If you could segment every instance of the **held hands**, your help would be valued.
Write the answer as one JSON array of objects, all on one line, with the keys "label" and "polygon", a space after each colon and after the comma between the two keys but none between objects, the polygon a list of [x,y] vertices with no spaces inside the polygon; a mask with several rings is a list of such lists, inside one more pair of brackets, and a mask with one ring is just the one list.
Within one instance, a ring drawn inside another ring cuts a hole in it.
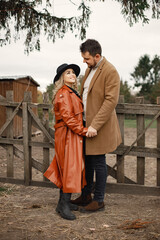
[{"label": "held hands", "polygon": [[89,125],[88,132],[86,133],[86,137],[93,137],[97,135],[97,130],[90,126]]}]

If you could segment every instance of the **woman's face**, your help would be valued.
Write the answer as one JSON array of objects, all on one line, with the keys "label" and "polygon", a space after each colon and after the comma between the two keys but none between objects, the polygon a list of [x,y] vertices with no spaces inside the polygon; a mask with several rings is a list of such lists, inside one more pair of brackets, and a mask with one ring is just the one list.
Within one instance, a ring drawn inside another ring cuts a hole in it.
[{"label": "woman's face", "polygon": [[76,75],[73,69],[67,69],[63,74],[64,84],[68,85],[68,86],[72,87],[72,84],[74,84],[76,79]]}]

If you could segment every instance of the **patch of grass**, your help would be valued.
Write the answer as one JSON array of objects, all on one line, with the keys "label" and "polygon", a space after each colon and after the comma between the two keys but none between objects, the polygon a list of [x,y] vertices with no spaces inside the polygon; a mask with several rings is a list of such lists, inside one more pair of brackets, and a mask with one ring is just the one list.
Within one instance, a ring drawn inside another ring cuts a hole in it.
[{"label": "patch of grass", "polygon": [[5,194],[10,194],[13,190],[13,188],[4,187],[0,187],[0,195]]},{"label": "patch of grass", "polygon": [[[136,120],[134,119],[125,119],[124,126],[128,128],[136,128]],[[147,125],[153,120],[151,119],[145,119],[145,127],[149,126]],[[156,128],[157,127],[157,123],[155,120],[150,127],[151,128]]]},{"label": "patch of grass", "polygon": [[7,189],[2,187],[0,187],[0,192],[7,191]]}]

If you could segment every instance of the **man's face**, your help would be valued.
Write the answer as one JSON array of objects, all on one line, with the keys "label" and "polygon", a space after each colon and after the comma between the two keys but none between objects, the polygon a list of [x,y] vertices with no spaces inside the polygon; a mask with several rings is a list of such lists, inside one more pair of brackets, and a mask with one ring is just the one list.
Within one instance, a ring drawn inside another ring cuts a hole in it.
[{"label": "man's face", "polygon": [[88,51],[84,53],[82,52],[81,54],[83,58],[83,62],[87,64],[89,68],[95,67],[98,62],[99,58],[99,57],[97,59],[97,55],[100,56],[98,55],[100,54],[96,54],[94,57],[91,55],[90,54]]}]

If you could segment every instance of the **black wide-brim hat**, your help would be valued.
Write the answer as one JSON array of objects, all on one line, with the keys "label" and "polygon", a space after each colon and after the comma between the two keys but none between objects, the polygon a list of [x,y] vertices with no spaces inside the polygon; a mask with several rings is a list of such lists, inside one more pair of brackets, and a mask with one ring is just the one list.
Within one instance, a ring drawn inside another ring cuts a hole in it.
[{"label": "black wide-brim hat", "polygon": [[74,64],[65,64],[67,63],[60,65],[57,69],[57,73],[53,81],[55,83],[60,77],[63,72],[68,69],[73,69],[77,77],[79,75],[80,71],[80,67],[78,65]]}]

